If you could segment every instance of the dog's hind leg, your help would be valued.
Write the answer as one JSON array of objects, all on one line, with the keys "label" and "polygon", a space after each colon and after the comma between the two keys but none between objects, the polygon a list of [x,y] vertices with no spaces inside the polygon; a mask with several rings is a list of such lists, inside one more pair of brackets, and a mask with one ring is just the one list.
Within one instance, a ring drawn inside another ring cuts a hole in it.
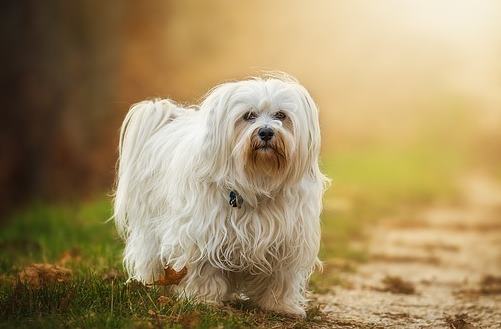
[{"label": "dog's hind leg", "polygon": [[124,263],[131,279],[134,279],[147,284],[150,284],[158,280],[163,275],[163,268],[159,252],[159,245],[154,235],[150,232],[142,230],[136,230],[129,235],[124,252]]},{"label": "dog's hind leg", "polygon": [[192,298],[198,301],[218,304],[224,301],[227,301],[232,292],[230,291],[228,277],[224,271],[213,267],[207,263],[200,263],[196,264],[192,264],[188,266],[188,272],[186,276],[175,290],[181,297]]}]

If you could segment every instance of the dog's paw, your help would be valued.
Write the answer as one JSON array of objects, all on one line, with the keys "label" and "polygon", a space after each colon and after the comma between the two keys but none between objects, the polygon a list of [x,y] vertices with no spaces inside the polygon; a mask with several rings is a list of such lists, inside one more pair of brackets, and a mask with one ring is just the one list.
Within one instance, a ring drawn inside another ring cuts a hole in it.
[{"label": "dog's paw", "polygon": [[264,303],[266,304],[261,304],[260,307],[265,310],[270,311],[284,315],[300,318],[304,318],[306,317],[306,313],[304,309],[300,305],[284,303],[278,303],[268,304]]}]

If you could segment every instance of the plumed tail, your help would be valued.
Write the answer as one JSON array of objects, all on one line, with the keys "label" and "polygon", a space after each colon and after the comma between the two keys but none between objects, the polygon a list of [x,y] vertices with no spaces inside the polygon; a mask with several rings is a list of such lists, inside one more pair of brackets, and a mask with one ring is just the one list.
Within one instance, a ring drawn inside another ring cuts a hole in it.
[{"label": "plumed tail", "polygon": [[119,150],[119,159],[120,167],[128,161],[136,159],[145,143],[153,134],[166,124],[175,118],[179,110],[177,106],[168,100],[155,100],[153,101],[145,101],[134,104],[126,115],[120,131]]},{"label": "plumed tail", "polygon": [[114,217],[117,228],[119,232],[122,236],[126,236],[129,230],[130,222],[136,220],[130,217],[135,215],[131,210],[138,201],[137,194],[134,190],[141,170],[139,167],[141,154],[145,145],[151,137],[163,127],[178,116],[181,110],[172,102],[168,100],[153,100],[151,101],[144,101],[133,105],[127,114],[121,127],[120,134],[119,149],[118,172],[116,186],[114,208]]}]

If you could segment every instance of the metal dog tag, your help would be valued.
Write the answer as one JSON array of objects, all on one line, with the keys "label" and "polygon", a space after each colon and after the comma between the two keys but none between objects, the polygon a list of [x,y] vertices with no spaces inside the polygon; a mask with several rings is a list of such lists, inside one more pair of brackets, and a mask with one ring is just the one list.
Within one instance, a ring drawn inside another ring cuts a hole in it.
[{"label": "metal dog tag", "polygon": [[243,204],[243,199],[238,193],[238,192],[232,190],[229,194],[229,204],[233,207],[241,208],[242,202]]}]

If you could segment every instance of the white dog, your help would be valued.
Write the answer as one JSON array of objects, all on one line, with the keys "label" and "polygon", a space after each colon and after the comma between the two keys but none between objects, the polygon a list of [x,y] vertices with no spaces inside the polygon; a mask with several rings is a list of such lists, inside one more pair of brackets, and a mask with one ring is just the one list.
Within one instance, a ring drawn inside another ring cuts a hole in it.
[{"label": "white dog", "polygon": [[182,108],[169,100],[145,101],[134,105],[126,116],[121,130],[119,167],[114,212],[116,225],[126,241],[124,261],[130,277],[149,284],[161,277],[165,266],[177,271],[187,268],[187,273],[175,290],[201,301],[222,302],[243,294],[265,309],[304,317],[308,279],[318,262],[321,203],[326,179],[319,170],[320,133],[317,108],[306,89],[291,78],[269,76],[219,85],[210,91],[198,107]]}]

